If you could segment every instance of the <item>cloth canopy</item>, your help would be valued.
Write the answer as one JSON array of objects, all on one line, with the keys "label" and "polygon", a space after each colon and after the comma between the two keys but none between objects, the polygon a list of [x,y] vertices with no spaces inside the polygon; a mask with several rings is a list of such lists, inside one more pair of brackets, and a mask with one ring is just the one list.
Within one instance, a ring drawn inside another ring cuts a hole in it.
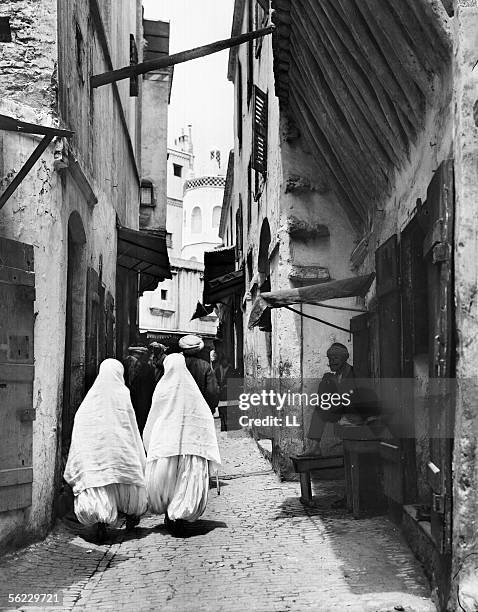
[{"label": "cloth canopy", "polygon": [[107,359],[101,364],[98,376],[79,408],[75,416],[70,449],[64,476],[76,496],[87,488],[98,487],[119,483],[144,486],[144,471],[146,463],[145,451],[142,443],[130,397],[130,393],[124,382],[123,375],[124,369],[121,363],[114,359]]},{"label": "cloth canopy", "polygon": [[375,274],[373,273],[368,275],[353,277],[346,279],[333,281],[292,289],[263,293],[258,296],[253,305],[249,319],[249,328],[251,329],[260,323],[261,317],[267,308],[277,308],[287,306],[294,304],[320,304],[322,301],[339,298],[345,298],[359,296],[364,297],[374,280]]}]

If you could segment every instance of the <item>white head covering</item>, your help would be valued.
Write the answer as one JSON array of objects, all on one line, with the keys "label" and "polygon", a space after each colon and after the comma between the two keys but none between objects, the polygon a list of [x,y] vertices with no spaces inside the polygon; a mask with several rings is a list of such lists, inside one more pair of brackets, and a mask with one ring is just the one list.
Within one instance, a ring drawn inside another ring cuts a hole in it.
[{"label": "white head covering", "polygon": [[120,362],[114,359],[107,359],[101,363],[98,376],[79,408],[75,417],[69,454],[64,477],[73,489],[75,496],[86,488],[105,486],[109,484],[120,483],[144,486],[145,451],[142,443],[130,397],[129,391],[125,385],[123,377],[124,368]]},{"label": "white head covering", "polygon": [[196,383],[186,366],[184,356],[180,354],[172,354],[164,359],[164,375],[159,381],[153,394],[152,405],[143,434],[143,438],[148,456],[148,461],[160,458],[181,455],[194,455],[202,457],[217,464],[221,463],[213,416]]}]

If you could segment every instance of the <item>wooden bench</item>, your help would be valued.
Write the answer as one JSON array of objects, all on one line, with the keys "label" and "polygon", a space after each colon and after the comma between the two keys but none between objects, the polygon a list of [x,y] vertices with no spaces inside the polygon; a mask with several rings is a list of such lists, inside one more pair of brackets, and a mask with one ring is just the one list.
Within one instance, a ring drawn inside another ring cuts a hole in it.
[{"label": "wooden bench", "polygon": [[291,456],[290,458],[293,464],[295,472],[299,474],[301,491],[300,501],[305,505],[313,505],[313,501],[310,471],[340,468],[344,467],[344,457],[340,455],[325,457],[311,455],[309,456]]}]

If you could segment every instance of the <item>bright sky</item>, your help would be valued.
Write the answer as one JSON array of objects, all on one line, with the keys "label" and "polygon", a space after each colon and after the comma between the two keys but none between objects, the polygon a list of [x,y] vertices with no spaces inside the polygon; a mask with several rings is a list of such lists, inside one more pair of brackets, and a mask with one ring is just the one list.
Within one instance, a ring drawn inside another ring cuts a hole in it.
[{"label": "bright sky", "polygon": [[[194,149],[196,157],[196,170],[206,162],[209,150],[218,147],[221,151],[222,167],[226,169],[228,154],[233,145],[233,86],[227,79],[227,67],[229,50],[226,50],[212,55],[175,66],[170,106],[168,131],[170,145],[188,124],[192,124]],[[145,18],[170,21],[170,53],[178,52],[230,37],[234,0],[143,0]]]}]

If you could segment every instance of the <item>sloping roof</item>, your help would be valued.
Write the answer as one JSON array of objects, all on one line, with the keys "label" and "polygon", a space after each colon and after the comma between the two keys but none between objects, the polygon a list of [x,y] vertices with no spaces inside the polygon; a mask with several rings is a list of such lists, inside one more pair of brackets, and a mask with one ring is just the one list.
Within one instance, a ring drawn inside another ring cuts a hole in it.
[{"label": "sloping roof", "polygon": [[143,291],[147,288],[156,286],[158,282],[172,278],[166,242],[166,232],[156,233],[151,233],[120,227],[117,230],[117,262],[120,267],[141,273],[142,277],[141,287]]},{"label": "sloping roof", "polygon": [[273,20],[276,27],[273,37],[275,88],[282,109],[304,137],[328,185],[335,193],[355,226],[363,230],[369,211],[391,193],[396,170],[407,160],[410,148],[423,128],[427,106],[436,102],[438,78],[451,63],[450,20],[441,2],[405,0],[272,0]]}]

